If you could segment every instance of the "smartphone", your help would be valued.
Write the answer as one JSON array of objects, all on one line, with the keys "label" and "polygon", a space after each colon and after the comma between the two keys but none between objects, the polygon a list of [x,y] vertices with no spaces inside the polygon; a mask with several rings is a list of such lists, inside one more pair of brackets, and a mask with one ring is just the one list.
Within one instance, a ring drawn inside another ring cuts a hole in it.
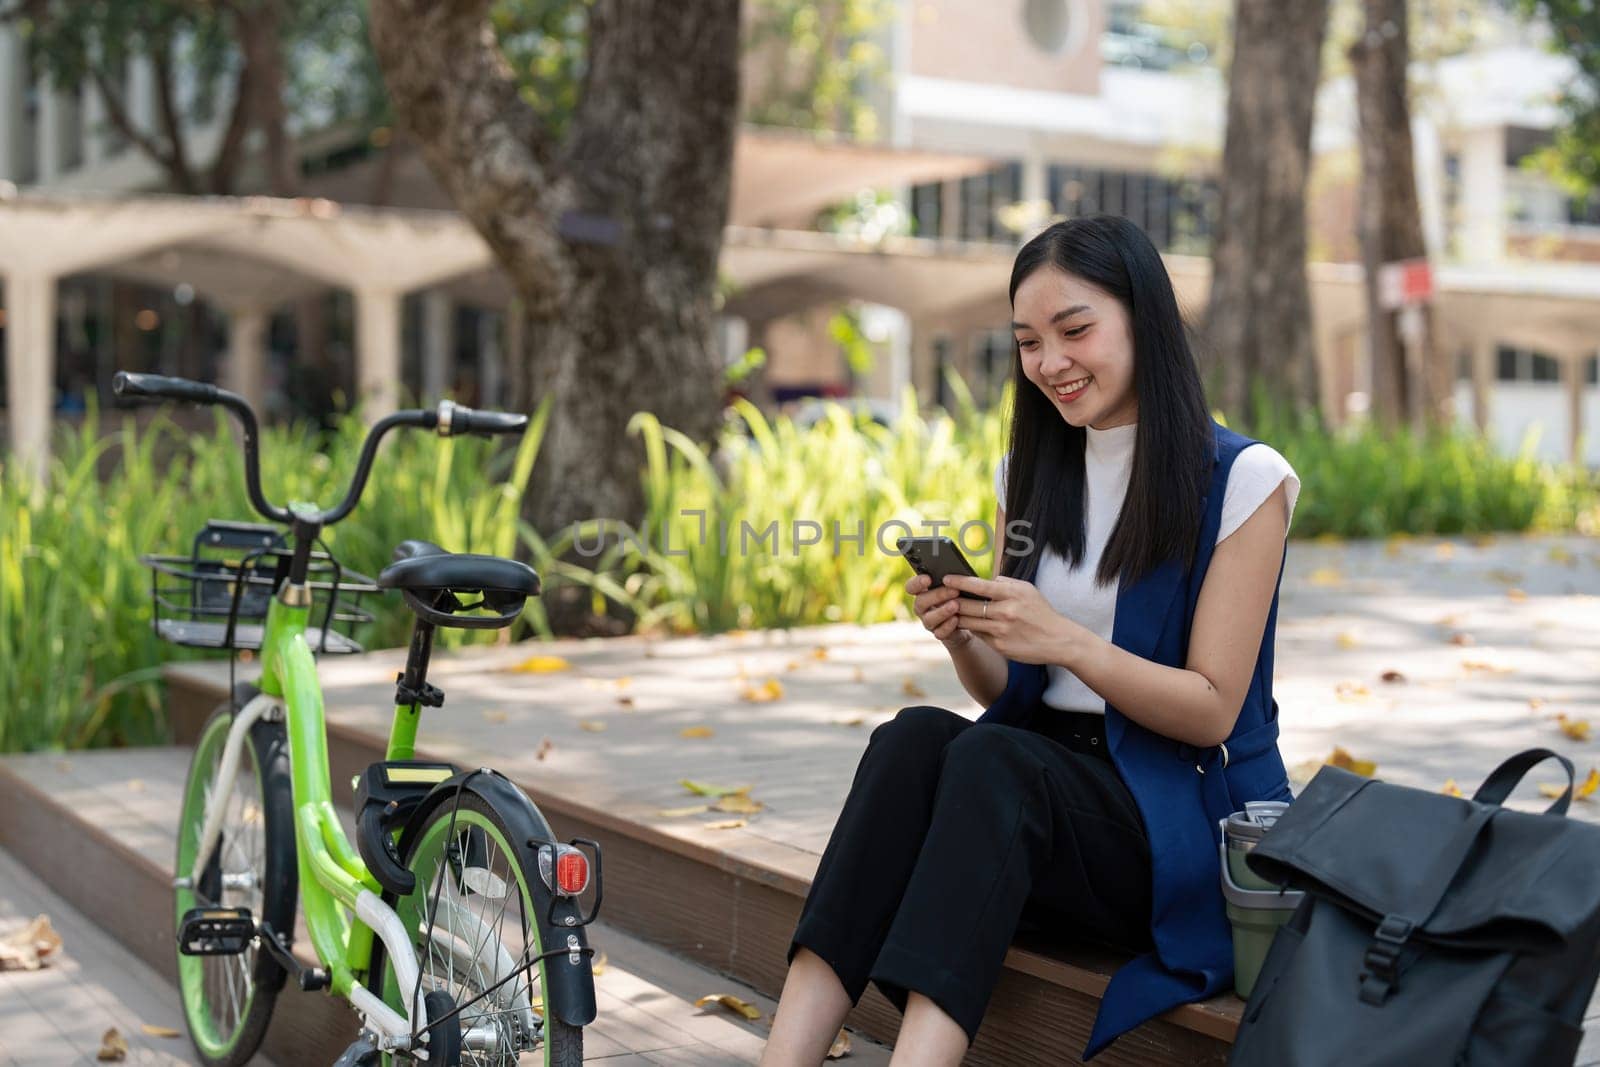
[{"label": "smartphone", "polygon": [[[916,573],[930,575],[933,589],[942,586],[944,576],[957,574],[979,577],[954,540],[947,536],[910,536],[897,538],[896,546]],[[990,598],[964,591],[959,594],[966,598],[988,602]]]}]

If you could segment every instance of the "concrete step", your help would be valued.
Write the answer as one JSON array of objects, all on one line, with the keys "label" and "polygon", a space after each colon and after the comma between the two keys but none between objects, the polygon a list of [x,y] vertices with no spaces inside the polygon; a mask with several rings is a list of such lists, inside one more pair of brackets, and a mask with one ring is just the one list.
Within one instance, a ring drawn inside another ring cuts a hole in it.
[{"label": "concrete step", "polygon": [[[50,908],[72,917],[73,943],[90,944],[88,932],[119,955],[95,957],[95,979],[167,994],[168,1001],[147,998],[123,1015],[125,1036],[145,1021],[183,1028],[173,983],[176,977],[170,884],[178,807],[190,750],[170,747],[144,749],[0,757],[0,842],[37,891],[23,898],[0,867],[0,902],[17,895],[16,909],[27,912],[42,893],[55,895]],[[775,1004],[757,991],[601,922],[591,928],[591,943],[607,957],[597,981],[599,1020],[585,1031],[586,1060],[614,1064],[753,1064],[758,1060]],[[355,1036],[356,1018],[345,1003],[322,993],[305,994],[289,986],[280,996],[263,1050],[282,1064],[329,1064]],[[80,1062],[74,1059],[35,1059],[52,1048],[56,1001],[31,1001],[15,1013],[27,1023],[0,1022],[0,1063]],[[763,1018],[753,1023],[723,1011],[695,1009],[693,1000],[710,993],[731,993],[759,1007]],[[857,1034],[851,1061],[868,1065],[888,1063],[889,1050]],[[180,1056],[188,1051],[186,1041],[162,1043],[152,1054]],[[97,1016],[85,1016],[84,1032],[93,1031],[95,1050],[103,1029]],[[310,963],[303,924],[296,940],[297,954]],[[130,1063],[187,1063],[187,1059],[131,1059]],[[0,981],[18,983],[33,977],[6,974]],[[28,1035],[20,1049],[9,1039],[13,1033]],[[0,993],[0,1006],[23,1003]],[[10,1020],[11,1007],[0,1007],[0,1020]]]}]

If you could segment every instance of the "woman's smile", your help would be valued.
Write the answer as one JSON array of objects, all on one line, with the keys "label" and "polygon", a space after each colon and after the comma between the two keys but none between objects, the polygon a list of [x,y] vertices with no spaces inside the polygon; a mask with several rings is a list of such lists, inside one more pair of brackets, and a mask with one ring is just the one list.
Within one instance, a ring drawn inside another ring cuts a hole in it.
[{"label": "woman's smile", "polygon": [[1064,403],[1070,403],[1082,396],[1092,380],[1092,376],[1086,376],[1054,386],[1055,398]]}]

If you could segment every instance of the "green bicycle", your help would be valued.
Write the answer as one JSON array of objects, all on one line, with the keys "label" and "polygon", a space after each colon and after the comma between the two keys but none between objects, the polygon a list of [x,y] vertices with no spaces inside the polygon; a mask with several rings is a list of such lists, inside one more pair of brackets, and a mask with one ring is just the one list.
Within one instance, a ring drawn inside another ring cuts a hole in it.
[{"label": "green bicycle", "polygon": [[[113,392],[123,400],[160,399],[225,406],[242,423],[247,491],[253,506],[271,525],[213,521],[198,535],[190,557],[150,556],[156,631],[169,641],[192,646],[260,652],[260,682],[238,685],[202,728],[184,788],[174,881],[180,993],[192,1042],[204,1063],[231,1067],[246,1062],[261,1045],[278,994],[292,974],[302,990],[326,990],[347,1000],[361,1019],[361,1035],[337,1061],[337,1067],[416,1060],[435,1065],[541,1063],[561,1067],[582,1063],[583,1029],[597,1014],[586,929],[600,905],[600,849],[592,840],[558,842],[538,807],[511,780],[488,768],[466,770],[413,758],[420,708],[441,706],[444,694],[425,679],[436,627],[508,627],[540,588],[538,573],[521,563],[489,556],[452,554],[424,541],[405,541],[376,581],[345,572],[320,543],[321,532],[351,513],[365,487],[380,439],[400,425],[433,429],[441,435],[522,433],[526,416],[473,410],[444,401],[436,411],[408,410],[385,416],[369,430],[343,502],[326,512],[308,504],[271,505],[261,491],[256,417],[241,396],[188,379],[117,373]],[[384,760],[369,766],[354,788],[355,847],[340,824],[332,796],[323,701],[313,654],[362,651],[338,626],[366,620],[359,597],[396,588],[417,617],[404,670],[397,678],[396,707]],[[299,900],[317,964],[305,967],[291,951]]]}]

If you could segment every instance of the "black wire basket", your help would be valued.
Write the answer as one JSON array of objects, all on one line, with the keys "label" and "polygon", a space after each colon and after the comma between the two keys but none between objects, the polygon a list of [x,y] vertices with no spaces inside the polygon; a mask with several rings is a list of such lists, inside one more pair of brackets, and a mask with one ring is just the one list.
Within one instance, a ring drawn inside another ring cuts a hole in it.
[{"label": "black wire basket", "polygon": [[[275,591],[288,574],[292,552],[285,542],[285,531],[271,525],[213,520],[195,535],[190,556],[142,555],[141,562],[150,567],[153,626],[160,638],[179,645],[207,649],[259,650],[264,639],[267,608]],[[306,582],[312,596],[311,617],[304,637],[314,653],[352,654],[364,651],[350,634],[355,626],[373,621],[374,615],[361,607],[362,597],[379,592],[373,578],[343,568],[323,546],[312,551]]]}]

